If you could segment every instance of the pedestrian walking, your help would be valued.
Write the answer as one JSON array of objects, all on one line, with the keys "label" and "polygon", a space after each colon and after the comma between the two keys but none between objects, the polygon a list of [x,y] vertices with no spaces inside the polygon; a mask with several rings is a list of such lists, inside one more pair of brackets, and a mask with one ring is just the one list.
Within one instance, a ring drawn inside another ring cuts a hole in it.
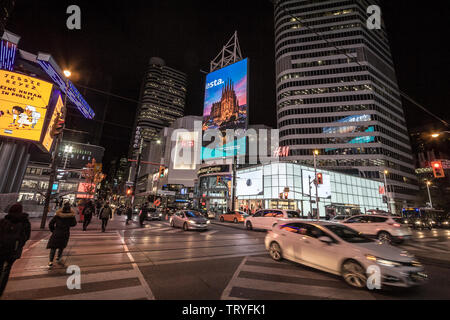
[{"label": "pedestrian walking", "polygon": [[87,226],[90,224],[92,217],[95,212],[95,207],[92,201],[88,201],[88,202],[84,208],[83,211],[84,220],[83,223],[83,231],[85,231],[87,230]]},{"label": "pedestrian walking", "polygon": [[15,261],[21,257],[23,247],[28,239],[30,238],[31,230],[31,226],[28,218],[28,214],[23,213],[23,208],[20,203],[16,203],[9,208],[8,213],[0,222],[0,297],[1,297],[7,284],[12,266]]},{"label": "pedestrian walking", "polygon": [[147,219],[148,215],[148,210],[149,212],[148,206],[148,202],[145,202],[142,207],[141,210],[139,220],[141,228],[142,227],[144,227],[144,221]]},{"label": "pedestrian walking", "polygon": [[63,251],[67,246],[70,236],[70,228],[75,226],[77,223],[75,210],[71,207],[70,202],[65,202],[62,209],[57,210],[54,216],[49,223],[49,229],[52,233],[52,234],[47,245],[47,249],[50,249],[49,262],[48,264],[49,268],[53,267],[53,261],[57,250],[58,250],[57,261],[58,264],[61,264],[61,260]]},{"label": "pedestrian walking", "polygon": [[102,232],[104,232],[106,231],[106,227],[109,219],[112,218],[112,210],[110,206],[109,207],[109,202],[106,202],[104,206],[100,211],[99,216],[102,221]]},{"label": "pedestrian walking", "polygon": [[131,206],[129,205],[127,205],[125,209],[125,212],[127,217],[126,221],[126,225],[130,224],[129,223],[129,221],[132,221],[132,216],[133,212]]},{"label": "pedestrian walking", "polygon": [[101,201],[98,199],[97,198],[96,205],[96,214],[100,219],[99,213],[100,215],[100,211],[102,207],[103,206]]}]

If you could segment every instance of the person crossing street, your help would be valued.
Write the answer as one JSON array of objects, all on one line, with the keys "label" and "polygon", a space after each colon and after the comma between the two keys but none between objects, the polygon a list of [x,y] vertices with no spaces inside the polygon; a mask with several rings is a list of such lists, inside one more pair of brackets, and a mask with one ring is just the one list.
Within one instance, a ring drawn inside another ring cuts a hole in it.
[{"label": "person crossing street", "polygon": [[145,202],[142,207],[141,210],[139,218],[140,226],[143,227],[144,227],[144,222],[147,218],[148,216],[149,207],[148,209],[148,202]]},{"label": "person crossing street", "polygon": [[102,209],[100,210],[99,217],[102,221],[102,232],[104,232],[106,231],[106,227],[110,218],[112,218],[112,210],[110,206],[108,201],[107,201]]},{"label": "person crossing street", "polygon": [[83,231],[85,231],[87,230],[87,226],[90,224],[92,217],[95,212],[95,208],[93,203],[91,202],[93,201],[88,201],[88,202],[84,208],[82,213],[84,217],[83,224]]},{"label": "person crossing street", "polygon": [[132,221],[132,213],[133,215],[132,209],[130,205],[127,205],[125,209],[126,217],[127,215],[126,221],[126,225],[130,224],[129,223],[129,221]]}]

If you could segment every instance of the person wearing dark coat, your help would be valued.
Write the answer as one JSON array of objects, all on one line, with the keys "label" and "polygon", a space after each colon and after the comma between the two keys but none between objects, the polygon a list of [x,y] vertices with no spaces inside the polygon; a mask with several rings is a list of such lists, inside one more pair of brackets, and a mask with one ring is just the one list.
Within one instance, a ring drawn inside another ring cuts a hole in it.
[{"label": "person wearing dark coat", "polygon": [[145,226],[144,222],[147,218],[149,210],[148,206],[148,202],[145,202],[142,207],[141,210],[139,218],[140,226],[143,227]]},{"label": "person wearing dark coat", "polygon": [[99,217],[102,221],[102,232],[104,232],[106,231],[106,227],[109,219],[112,218],[112,210],[110,206],[109,207],[109,202],[106,202],[104,206],[101,210],[99,214]]},{"label": "person wearing dark coat", "polygon": [[84,218],[83,221],[83,231],[85,231],[87,230],[87,226],[90,224],[92,217],[95,212],[95,207],[91,200],[89,201],[83,209],[82,213]]},{"label": "person wearing dark coat", "polygon": [[[28,218],[28,214],[23,213],[23,208],[20,203],[16,203],[9,208],[8,213],[0,222],[0,228],[2,243],[0,243],[1,250],[0,251],[0,295],[1,297],[7,284],[12,266],[15,261],[21,257],[23,248],[26,242],[29,240],[31,232],[31,225]],[[5,242],[9,242],[13,240],[13,245],[11,246]],[[8,230],[12,232],[8,236]]]},{"label": "person wearing dark coat", "polygon": [[55,215],[49,223],[49,228],[52,234],[47,245],[47,249],[50,249],[49,263],[48,265],[50,269],[53,265],[53,262],[57,248],[58,250],[57,263],[61,264],[61,260],[63,251],[67,246],[70,236],[70,228],[75,226],[77,224],[75,211],[71,207],[69,202],[66,202],[63,206],[63,208],[56,211]]},{"label": "person wearing dark coat", "polygon": [[127,217],[126,221],[126,225],[130,224],[129,223],[132,219],[133,212],[131,206],[129,205],[127,205],[126,209],[125,207],[125,212]]}]

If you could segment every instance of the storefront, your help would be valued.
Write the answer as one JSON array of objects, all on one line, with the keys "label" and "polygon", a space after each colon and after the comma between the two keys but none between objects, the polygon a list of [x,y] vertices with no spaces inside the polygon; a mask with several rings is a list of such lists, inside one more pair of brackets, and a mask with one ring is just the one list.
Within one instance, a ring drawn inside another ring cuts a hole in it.
[{"label": "storefront", "polygon": [[[237,209],[248,208],[252,211],[262,208],[271,208],[299,210],[306,216],[311,213],[315,214],[317,207],[315,186],[313,182],[315,177],[313,168],[293,163],[280,162],[237,170]],[[379,194],[379,187],[384,185],[377,181],[320,169],[316,171],[322,173],[323,183],[318,186],[319,208],[320,215],[324,216],[333,209],[335,213],[353,213],[360,212],[364,213],[371,209],[387,210],[387,206],[383,201],[382,195]]]},{"label": "storefront", "polygon": [[227,164],[225,165],[221,165],[205,166],[198,170],[198,185],[196,189],[196,196],[198,200],[199,207],[202,209],[213,211],[217,214],[225,213],[231,206],[230,197],[231,199],[231,188],[232,176],[230,170],[231,166]]}]

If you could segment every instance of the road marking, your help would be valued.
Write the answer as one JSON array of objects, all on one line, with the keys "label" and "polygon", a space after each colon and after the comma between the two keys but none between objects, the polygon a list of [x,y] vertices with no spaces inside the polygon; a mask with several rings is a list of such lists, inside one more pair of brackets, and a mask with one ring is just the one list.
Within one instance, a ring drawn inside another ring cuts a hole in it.
[{"label": "road marking", "polygon": [[146,293],[148,301],[149,300],[155,300],[155,297],[152,292],[148,284],[139,268],[135,262],[135,260],[132,255],[129,251],[128,247],[124,239],[117,230],[117,234],[120,238],[128,257],[132,263],[133,268],[137,273],[138,279],[139,277],[140,282]]},{"label": "road marking", "polygon": [[[233,287],[233,283],[235,282],[238,277],[238,276],[245,264],[248,258],[249,257],[245,256],[241,263],[236,270],[234,274],[230,280],[227,286],[222,293],[220,300],[227,300],[231,299],[230,294],[231,291]],[[240,300],[245,300],[243,299],[235,298],[233,299]]]},{"label": "road marking", "polygon": [[148,298],[148,292],[141,286],[133,286],[135,287],[122,288],[84,293],[54,297],[41,300],[125,300],[123,299],[132,300],[146,298]]}]

